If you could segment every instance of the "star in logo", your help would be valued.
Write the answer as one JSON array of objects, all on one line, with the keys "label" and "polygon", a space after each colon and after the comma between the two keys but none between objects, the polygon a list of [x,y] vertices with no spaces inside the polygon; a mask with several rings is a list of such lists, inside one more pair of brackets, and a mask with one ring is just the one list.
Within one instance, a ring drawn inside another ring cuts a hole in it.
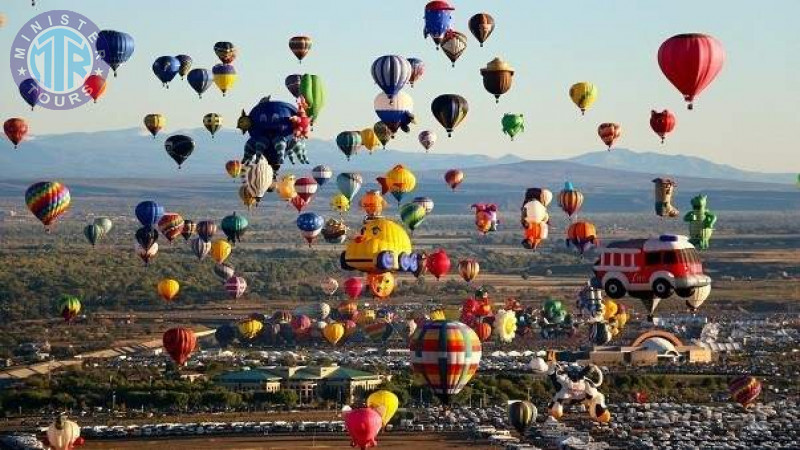
[{"label": "star in logo", "polygon": [[25,76],[27,73],[26,69],[21,67],[18,70],[18,74],[21,76]]},{"label": "star in logo", "polygon": [[96,75],[101,76],[103,75],[103,70],[99,68],[94,71]]}]

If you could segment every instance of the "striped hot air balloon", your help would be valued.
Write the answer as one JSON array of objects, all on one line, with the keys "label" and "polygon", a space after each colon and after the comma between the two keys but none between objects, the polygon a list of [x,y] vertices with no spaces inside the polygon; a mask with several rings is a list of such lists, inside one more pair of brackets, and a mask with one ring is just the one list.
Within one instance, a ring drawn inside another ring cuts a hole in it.
[{"label": "striped hot air balloon", "polygon": [[61,183],[57,182],[39,182],[30,186],[26,191],[25,198],[28,208],[34,215],[45,227],[46,232],[50,232],[50,227],[60,216],[66,212],[70,205],[71,198],[69,189]]},{"label": "striped hot air balloon", "polygon": [[326,183],[331,179],[333,174],[332,169],[328,166],[324,165],[320,165],[312,168],[312,176],[319,186],[322,186]]},{"label": "striped hot air balloon", "polygon": [[760,394],[761,393],[762,385],[758,379],[752,376],[744,375],[736,378],[730,382],[728,388],[733,400],[740,404],[746,408],[753,404]]},{"label": "striped hot air balloon", "polygon": [[194,255],[200,260],[204,259],[208,255],[211,250],[211,243],[203,240],[199,237],[196,237],[191,240],[191,248]]},{"label": "striped hot air balloon", "polygon": [[433,115],[437,120],[445,129],[448,133],[449,138],[452,134],[453,130],[464,120],[469,110],[468,102],[464,97],[454,94],[444,94],[435,98],[431,104],[431,110]]},{"label": "striped hot air balloon", "polygon": [[583,203],[584,197],[582,193],[575,188],[571,182],[565,182],[564,189],[561,190],[558,197],[558,201],[559,205],[562,209],[570,218],[579,211]]},{"label": "striped hot air balloon", "polygon": [[526,431],[535,420],[538,412],[535,406],[529,401],[515,401],[509,405],[509,421],[520,434],[524,436]]},{"label": "striped hot air balloon", "polygon": [[449,404],[449,400],[460,392],[476,373],[481,359],[482,347],[479,339],[474,330],[461,322],[453,321],[431,321],[423,324],[415,333],[410,342],[411,362],[414,373],[423,377],[436,396],[445,404]]},{"label": "striped hot air balloon", "polygon": [[162,338],[163,346],[174,362],[180,366],[184,365],[193,351],[195,350],[197,342],[195,334],[191,329],[182,327],[170,328],[165,332]]},{"label": "striped hot air balloon", "polygon": [[182,237],[187,241],[196,233],[197,229],[197,225],[194,221],[188,220],[184,220],[184,224],[181,233]]},{"label": "striped hot air balloon", "polygon": [[227,279],[224,286],[231,298],[236,299],[240,298],[245,292],[247,288],[247,282],[243,277],[233,276]]},{"label": "striped hot air balloon", "polygon": [[383,92],[388,96],[390,100],[408,83],[412,75],[413,71],[412,65],[406,58],[396,55],[384,55],[376,59],[373,63],[371,68],[371,72],[373,79]]},{"label": "striped hot air balloon", "polygon": [[289,47],[291,51],[298,60],[300,62],[305,58],[310,51],[312,47],[313,42],[311,37],[306,36],[295,36],[289,39]]},{"label": "striped hot air balloon", "polygon": [[196,229],[197,234],[202,240],[209,243],[211,239],[216,232],[217,228],[216,224],[210,220],[205,220],[198,223]]},{"label": "striped hot air balloon", "polygon": [[166,213],[158,220],[158,228],[170,243],[183,232],[184,220],[178,213]]},{"label": "striped hot air balloon", "polygon": [[470,258],[459,261],[458,267],[461,276],[466,282],[470,282],[476,278],[480,271],[480,266],[477,260]]},{"label": "striped hot air balloon", "polygon": [[303,177],[296,180],[294,186],[297,196],[304,200],[307,204],[311,199],[317,191],[319,186],[315,179],[311,177]]},{"label": "striped hot air balloon", "polygon": [[575,247],[582,256],[585,251],[599,244],[599,240],[597,237],[597,233],[594,224],[584,221],[579,221],[571,224],[567,231],[567,245]]},{"label": "striped hot air balloon", "polygon": [[609,152],[615,141],[622,135],[622,129],[620,125],[616,123],[601,123],[598,128],[598,134],[601,139],[608,147]]},{"label": "striped hot air balloon", "polygon": [[450,60],[452,64],[452,67],[455,67],[455,63],[466,49],[468,40],[466,35],[455,30],[449,29],[444,36],[441,45],[441,49]]}]

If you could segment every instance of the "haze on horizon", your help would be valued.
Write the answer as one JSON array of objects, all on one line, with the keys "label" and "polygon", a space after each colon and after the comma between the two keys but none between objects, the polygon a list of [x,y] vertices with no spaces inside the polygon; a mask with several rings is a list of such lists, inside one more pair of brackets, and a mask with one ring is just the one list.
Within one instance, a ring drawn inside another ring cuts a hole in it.
[{"label": "haze on horizon", "polygon": [[[599,122],[617,121],[625,128],[619,147],[697,156],[745,169],[780,172],[800,172],[795,140],[796,130],[800,129],[799,94],[793,89],[800,66],[800,32],[793,20],[800,14],[800,1],[776,0],[754,11],[751,2],[714,0],[701,2],[682,0],[665,3],[612,0],[598,8],[598,2],[541,2],[453,0],[455,25],[465,33],[467,19],[476,12],[489,12],[496,18],[497,29],[482,49],[471,36],[467,50],[452,70],[449,60],[422,37],[424,1],[395,2],[389,9],[384,2],[307,0],[302,11],[292,2],[241,0],[229,4],[204,0],[172,2],[141,0],[133,2],[42,0],[36,8],[21,0],[0,6],[9,19],[0,33],[0,43],[7,53],[19,27],[36,14],[54,9],[74,9],[93,19],[101,27],[129,32],[136,40],[136,51],[131,61],[122,67],[100,103],[69,111],[30,110],[18,95],[8,68],[0,71],[0,100],[5,117],[20,116],[30,120],[32,135],[140,127],[143,115],[157,111],[168,116],[167,134],[179,129],[200,127],[203,114],[218,111],[232,128],[242,108],[249,110],[263,95],[291,100],[283,84],[286,74],[307,72],[322,75],[328,89],[327,104],[314,131],[314,138],[333,139],[338,132],[371,126],[376,120],[372,102],[378,91],[368,69],[375,56],[392,53],[422,58],[426,64],[425,77],[413,88],[406,88],[414,100],[418,125],[393,141],[393,148],[421,151],[416,133],[431,128],[441,137],[432,151],[443,153],[483,153],[497,157],[509,153],[530,159],[564,158],[603,148],[595,132]],[[718,79],[697,99],[695,111],[687,112],[680,94],[662,75],[655,60],[658,47],[667,37],[684,32],[706,32],[718,38],[726,48],[726,63]],[[214,86],[201,100],[178,78],[167,91],[151,73],[152,60],[161,55],[190,54],[198,67],[209,68],[218,61],[211,47],[217,40],[232,40],[239,48],[239,82],[225,99]],[[437,94],[453,92],[465,96],[471,105],[468,117],[450,139],[430,114],[429,103]],[[514,87],[496,106],[493,97],[483,89],[479,69],[497,55],[515,67]],[[599,85],[599,100],[583,119],[566,94],[571,83],[587,80]],[[650,109],[666,109],[677,113],[677,128],[662,147],[648,125]],[[508,111],[525,114],[527,131],[511,142],[500,131],[500,116]],[[313,37],[314,47],[301,66],[291,54],[286,41],[299,33]]]}]

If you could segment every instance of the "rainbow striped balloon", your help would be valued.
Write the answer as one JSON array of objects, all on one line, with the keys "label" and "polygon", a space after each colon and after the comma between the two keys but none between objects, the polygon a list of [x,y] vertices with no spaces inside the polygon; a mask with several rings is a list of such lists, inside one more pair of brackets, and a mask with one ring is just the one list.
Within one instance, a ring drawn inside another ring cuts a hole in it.
[{"label": "rainbow striped balloon", "polygon": [[183,218],[178,213],[166,213],[158,220],[158,227],[161,232],[167,239],[170,243],[183,232],[185,223]]},{"label": "rainbow striped balloon", "polygon": [[761,382],[757,378],[750,376],[744,375],[736,378],[730,382],[728,388],[733,400],[740,404],[746,408],[755,402],[761,392],[762,386]]},{"label": "rainbow striped balloon", "polygon": [[71,199],[69,190],[66,186],[58,182],[39,182],[30,186],[27,190],[25,195],[26,203],[29,209],[44,225],[47,232],[50,232],[50,225],[69,208]]}]

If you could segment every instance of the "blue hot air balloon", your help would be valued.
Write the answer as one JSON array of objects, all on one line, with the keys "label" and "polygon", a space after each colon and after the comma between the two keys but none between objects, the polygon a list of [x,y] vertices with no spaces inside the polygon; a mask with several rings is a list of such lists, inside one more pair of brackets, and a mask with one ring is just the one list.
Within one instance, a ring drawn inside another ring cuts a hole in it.
[{"label": "blue hot air balloon", "polygon": [[112,69],[116,78],[117,70],[120,65],[128,61],[134,52],[134,41],[133,37],[126,33],[112,30],[103,30],[98,33],[96,45],[97,50],[100,56]]},{"label": "blue hot air balloon", "polygon": [[187,81],[194,91],[198,93],[199,97],[202,98],[202,94],[209,89],[213,82],[212,76],[209,70],[201,68],[197,68],[190,70],[187,76]]},{"label": "blue hot air balloon", "polygon": [[381,93],[377,95],[374,101],[375,112],[382,122],[394,133],[402,127],[407,128],[408,124],[413,123],[414,119],[413,110],[413,100],[410,95],[403,91],[396,93],[393,99],[389,99],[385,93]]},{"label": "blue hot air balloon", "polygon": [[152,69],[157,78],[161,81],[164,87],[168,88],[168,83],[173,80],[180,70],[181,65],[180,60],[173,56],[161,56],[155,60],[152,66]]},{"label": "blue hot air balloon", "polygon": [[387,96],[391,100],[405,85],[409,81],[412,74],[412,68],[411,64],[406,58],[396,55],[387,55],[377,58],[373,63],[371,69],[372,76],[374,81]]},{"label": "blue hot air balloon", "polygon": [[41,92],[41,88],[38,84],[35,79],[29,78],[21,82],[19,86],[19,91],[25,102],[33,109],[39,100],[39,96]]},{"label": "blue hot air balloon", "polygon": [[311,212],[307,212],[299,215],[296,222],[299,230],[308,232],[312,231],[321,230],[324,225],[324,218],[316,213]]},{"label": "blue hot air balloon", "polygon": [[138,204],[135,209],[135,215],[143,227],[155,227],[160,219],[164,214],[164,208],[154,201],[143,201]]},{"label": "blue hot air balloon", "polygon": [[451,12],[455,9],[446,1],[436,0],[428,3],[425,8],[424,19],[425,22],[423,34],[426,39],[429,35],[436,45],[437,51],[445,33],[451,28],[452,16]]}]

